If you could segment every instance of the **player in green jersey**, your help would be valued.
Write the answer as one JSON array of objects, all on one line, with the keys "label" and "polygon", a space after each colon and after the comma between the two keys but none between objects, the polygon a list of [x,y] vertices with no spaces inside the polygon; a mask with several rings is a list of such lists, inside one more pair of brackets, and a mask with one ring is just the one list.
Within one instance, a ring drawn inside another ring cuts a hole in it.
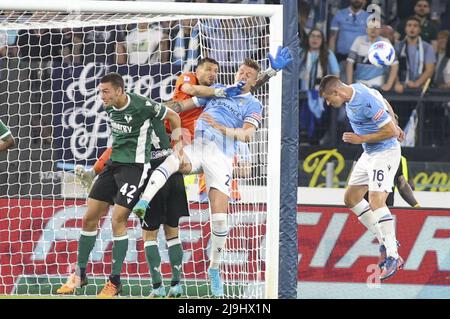
[{"label": "player in green jersey", "polygon": [[[96,241],[97,227],[100,217],[106,214],[110,205],[114,204],[112,215],[113,245],[112,254],[112,272],[107,283],[100,293],[98,297],[107,297],[116,295],[121,291],[120,274],[128,245],[127,222],[131,209],[138,200],[144,186],[150,166],[151,152],[151,141],[153,133],[152,121],[168,119],[172,126],[180,131],[180,120],[178,114],[148,98],[135,94],[125,92],[123,77],[117,73],[109,73],[101,79],[99,89],[105,110],[109,116],[113,140],[112,147],[111,159],[96,180],[89,194],[87,202],[88,207],[83,219],[83,225],[79,241],[77,269],[62,287],[56,291],[60,294],[67,294],[74,293],[76,288],[87,284],[86,267],[89,255]],[[178,139],[172,133],[172,141],[178,144]]]}]

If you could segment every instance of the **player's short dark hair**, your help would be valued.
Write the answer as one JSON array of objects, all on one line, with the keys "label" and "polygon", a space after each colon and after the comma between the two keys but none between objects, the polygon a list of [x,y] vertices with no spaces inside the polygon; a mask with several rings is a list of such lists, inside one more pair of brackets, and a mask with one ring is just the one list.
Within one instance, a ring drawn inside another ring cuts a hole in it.
[{"label": "player's short dark hair", "polygon": [[412,20],[418,22],[420,28],[421,26],[421,21],[415,16],[409,16],[405,21],[405,26],[406,28],[406,24],[410,21]]},{"label": "player's short dark hair", "polygon": [[201,59],[200,59],[198,63],[197,64],[197,68],[201,66],[206,63],[211,63],[217,65],[219,67],[220,67],[219,62],[212,58],[206,57]]},{"label": "player's short dark hair", "polygon": [[324,77],[323,77],[320,83],[319,88],[319,95],[322,96],[323,96],[323,94],[329,91],[333,88],[340,85],[341,83],[340,78],[335,75],[328,75]]},{"label": "player's short dark hair", "polygon": [[417,0],[414,5],[415,6],[416,5],[421,1],[427,2],[430,6],[431,5],[431,1],[429,0]]},{"label": "player's short dark hair", "polygon": [[249,67],[257,71],[258,74],[260,72],[260,68],[259,64],[255,60],[248,58],[247,57],[241,65],[244,65]]},{"label": "player's short dark hair", "polygon": [[100,83],[110,83],[116,88],[122,88],[123,91],[125,86],[123,78],[120,74],[115,72],[112,72],[107,74],[101,78]]}]

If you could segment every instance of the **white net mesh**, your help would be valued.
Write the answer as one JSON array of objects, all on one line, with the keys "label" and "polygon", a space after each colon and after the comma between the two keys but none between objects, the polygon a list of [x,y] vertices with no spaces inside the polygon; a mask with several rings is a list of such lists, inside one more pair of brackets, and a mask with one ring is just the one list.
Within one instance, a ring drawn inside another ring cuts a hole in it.
[{"label": "white net mesh", "polygon": [[[96,80],[108,72],[117,71],[125,76],[127,90],[147,96],[159,101],[171,99],[177,75],[193,70],[199,58],[206,56],[216,59],[221,64],[219,83],[232,84],[239,63],[247,57],[257,60],[264,70],[267,66],[266,54],[269,50],[269,19],[262,17],[205,17],[136,15],[100,13],[67,13],[3,11],[1,15],[0,36],[1,67],[0,94],[0,118],[10,129],[18,145],[6,155],[0,154],[0,294],[52,294],[73,270],[77,259],[77,243],[83,215],[86,211],[84,190],[75,180],[72,170],[75,164],[92,165],[107,146],[109,131],[106,114],[99,112],[102,103],[97,97]],[[251,164],[251,177],[236,179],[238,200],[229,206],[229,236],[222,266],[226,296],[234,298],[259,298],[264,296],[265,197],[267,150],[268,84],[255,93],[264,106],[263,126],[249,145],[250,154],[244,156]],[[200,202],[196,177],[187,177],[186,181],[190,202],[190,217],[180,220],[180,236],[184,250],[182,282],[189,297],[205,297],[209,295],[206,272],[209,261],[210,233],[208,204]],[[149,294],[151,280],[144,253],[142,235],[138,220],[132,216],[129,221],[129,247],[122,274],[124,296],[145,296]],[[77,293],[92,295],[97,293],[110,273],[112,237],[110,214],[101,220],[96,244],[91,254],[87,270],[90,284]],[[170,282],[171,273],[165,238],[160,230],[159,246],[161,251],[163,279]]]}]

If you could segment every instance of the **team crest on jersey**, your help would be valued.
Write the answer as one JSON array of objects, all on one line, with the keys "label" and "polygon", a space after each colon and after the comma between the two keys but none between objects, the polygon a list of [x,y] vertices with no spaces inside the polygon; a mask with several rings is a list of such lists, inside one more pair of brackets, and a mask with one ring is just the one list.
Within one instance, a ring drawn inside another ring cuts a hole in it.
[{"label": "team crest on jersey", "polygon": [[161,108],[161,104],[155,104],[154,107],[154,109],[157,115],[159,115]]},{"label": "team crest on jersey", "polygon": [[128,114],[127,113],[124,117],[124,118],[128,124],[129,123],[132,121],[132,116]]}]

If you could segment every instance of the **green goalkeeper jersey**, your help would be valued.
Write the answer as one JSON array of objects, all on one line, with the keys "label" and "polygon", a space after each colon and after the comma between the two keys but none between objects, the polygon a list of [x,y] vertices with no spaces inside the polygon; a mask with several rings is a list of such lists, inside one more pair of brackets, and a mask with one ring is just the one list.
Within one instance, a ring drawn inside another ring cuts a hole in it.
[{"label": "green goalkeeper jersey", "polygon": [[152,121],[157,120],[162,122],[166,115],[167,111],[166,107],[161,104],[142,96],[128,92],[128,102],[123,108],[118,109],[113,106],[106,109],[110,119],[110,124],[113,138],[111,159],[113,162],[128,163],[149,163],[151,159],[151,143],[153,132]]},{"label": "green goalkeeper jersey", "polygon": [[11,136],[11,133],[7,126],[0,120],[0,140],[2,140],[9,136],[10,134]]}]

